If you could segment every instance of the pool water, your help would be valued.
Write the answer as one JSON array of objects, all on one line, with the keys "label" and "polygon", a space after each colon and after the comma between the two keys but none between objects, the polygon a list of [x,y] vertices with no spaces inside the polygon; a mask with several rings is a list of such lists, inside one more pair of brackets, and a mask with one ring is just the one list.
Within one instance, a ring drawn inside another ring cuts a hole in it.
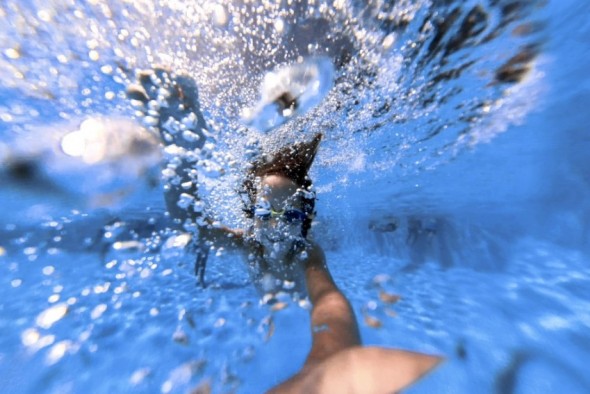
[{"label": "pool water", "polygon": [[[250,2],[234,1],[91,1],[82,3],[54,0],[50,2],[8,1],[0,5],[0,162],[0,219],[0,380],[3,393],[216,392],[262,393],[300,369],[310,347],[308,311],[287,300],[284,310],[263,305],[240,256],[216,251],[210,255],[205,288],[197,286],[193,271],[194,256],[184,248],[186,240],[165,208],[160,162],[174,159],[174,151],[163,151],[124,94],[136,71],[162,65],[194,77],[209,130],[207,156],[199,157],[199,189],[213,216],[233,226],[244,225],[235,189],[251,156],[323,132],[325,136],[311,173],[318,195],[318,216],[311,235],[325,250],[332,275],[355,309],[364,343],[443,355],[447,361],[407,392],[584,393],[590,390],[585,364],[590,357],[590,267],[590,171],[587,109],[590,104],[589,40],[589,4],[571,1],[490,2],[407,1],[391,2],[341,1]],[[243,109],[257,107],[263,76],[275,68],[320,56],[334,61],[334,86],[318,105],[265,132],[243,124]],[[87,143],[76,139],[86,127],[102,137]]]}]

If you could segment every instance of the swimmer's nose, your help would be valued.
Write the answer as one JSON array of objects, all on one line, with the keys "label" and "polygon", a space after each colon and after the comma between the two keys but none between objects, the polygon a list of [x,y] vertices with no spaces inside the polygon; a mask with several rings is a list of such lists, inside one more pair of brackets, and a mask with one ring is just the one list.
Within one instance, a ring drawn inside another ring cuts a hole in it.
[{"label": "swimmer's nose", "polygon": [[278,228],[279,220],[276,218],[270,218],[268,221],[268,226],[273,229],[274,229]]}]

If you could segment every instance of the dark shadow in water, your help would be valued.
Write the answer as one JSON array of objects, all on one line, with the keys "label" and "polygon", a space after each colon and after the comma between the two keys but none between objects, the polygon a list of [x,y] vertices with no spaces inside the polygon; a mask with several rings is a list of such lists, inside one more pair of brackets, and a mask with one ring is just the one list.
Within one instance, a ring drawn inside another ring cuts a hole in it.
[{"label": "dark shadow in water", "polygon": [[386,217],[369,222],[369,242],[380,252],[407,262],[402,271],[408,272],[417,270],[427,263],[436,262],[442,269],[448,269],[454,267],[470,267],[477,270],[486,271],[493,271],[502,270],[508,261],[510,252],[510,244],[507,240],[509,236],[502,228],[486,228],[484,224],[464,222],[456,218],[443,216],[412,215],[396,217]]},{"label": "dark shadow in water", "polygon": [[[523,387],[528,386],[527,382],[523,382],[524,369],[528,366],[536,362],[540,362],[544,364],[549,364],[554,376],[544,376],[537,373],[534,378],[536,387],[542,386],[546,389],[551,390],[563,385],[565,390],[576,389],[576,392],[581,392],[587,388],[589,383],[587,378],[563,363],[552,355],[546,354],[541,354],[531,351],[521,349],[513,352],[511,359],[507,366],[497,374],[494,385],[494,392],[498,394],[510,394],[521,391]],[[557,374],[560,376],[559,383],[555,382]]]}]

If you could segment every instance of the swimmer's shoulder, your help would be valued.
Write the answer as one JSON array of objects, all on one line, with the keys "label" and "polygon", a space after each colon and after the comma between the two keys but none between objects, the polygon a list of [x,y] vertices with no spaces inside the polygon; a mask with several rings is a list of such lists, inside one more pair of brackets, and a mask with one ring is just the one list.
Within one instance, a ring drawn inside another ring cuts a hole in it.
[{"label": "swimmer's shoulder", "polygon": [[363,347],[357,346],[339,352],[313,367],[307,369],[269,392],[275,394],[302,393],[314,393],[319,394],[341,392],[365,394],[370,393],[379,394],[398,392],[416,382],[439,364],[443,359],[437,356],[418,353],[403,350],[374,347]]}]

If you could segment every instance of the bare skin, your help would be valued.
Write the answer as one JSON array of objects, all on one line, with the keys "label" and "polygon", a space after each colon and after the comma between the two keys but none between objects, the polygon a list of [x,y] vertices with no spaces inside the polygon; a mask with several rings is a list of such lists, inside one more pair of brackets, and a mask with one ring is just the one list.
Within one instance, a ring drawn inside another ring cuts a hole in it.
[{"label": "bare skin", "polygon": [[[299,262],[304,273],[307,292],[312,305],[311,319],[312,346],[301,372],[269,391],[271,393],[349,393],[376,394],[397,392],[417,381],[442,361],[441,357],[394,349],[375,347],[362,347],[358,325],[350,303],[336,285],[328,269],[323,251],[319,245],[311,242],[306,250],[307,258]],[[264,196],[273,206],[281,207],[293,194],[298,187],[290,179],[276,175],[272,175],[262,178],[262,185],[266,190]],[[218,235],[222,234],[226,242],[236,246],[243,244],[244,232],[217,227]],[[282,223],[274,218],[264,222],[258,221],[254,224],[258,229],[271,231]]]},{"label": "bare skin", "polygon": [[[199,231],[199,237],[205,247],[209,243],[229,249],[240,249],[250,253],[253,246],[257,247],[261,255],[261,267],[278,279],[293,278],[300,273],[312,304],[311,319],[312,347],[301,371],[280,385],[271,389],[269,393],[349,393],[376,394],[397,392],[415,382],[442,361],[440,357],[399,350],[374,347],[362,347],[357,322],[350,304],[335,284],[328,269],[323,251],[316,243],[308,242],[305,259],[288,253],[281,246],[292,243],[300,231],[296,224],[286,222],[279,217],[273,217],[263,221],[257,218],[252,232],[232,229],[211,221]],[[184,77],[174,77],[165,70],[157,69],[153,72],[140,73],[138,86],[131,86],[128,92],[129,97],[145,104],[151,99],[155,99],[161,86],[168,89],[168,102],[158,120],[158,127],[166,144],[175,143],[189,150],[201,146],[185,145],[185,141],[164,133],[163,122],[170,118],[179,121],[192,114],[195,118],[194,132],[199,133],[201,144],[205,141],[203,131],[207,127],[198,106],[196,86],[193,81]],[[269,202],[275,211],[288,205],[299,210],[298,202],[290,199],[299,186],[285,176],[269,175],[262,178],[259,196]],[[171,188],[166,194],[169,210],[182,221],[186,218],[201,216],[194,212],[178,212],[177,201],[181,191]],[[190,163],[182,163],[175,171],[182,181],[194,181],[189,175]],[[202,258],[205,262],[207,247],[197,250],[197,261]],[[204,263],[197,270],[198,279],[203,283]],[[197,195],[196,188],[185,192]]]},{"label": "bare skin", "polygon": [[302,393],[345,393],[380,394],[397,392],[414,383],[442,361],[441,357],[394,349],[375,347],[362,347],[357,322],[348,300],[336,286],[327,268],[323,251],[319,246],[313,245],[309,258],[305,263],[305,271],[308,293],[313,306],[311,316],[312,347],[301,371],[285,382],[268,391],[273,394]]},{"label": "bare skin", "polygon": [[[222,247],[227,250],[235,250],[244,252],[246,256],[254,252],[260,254],[260,259],[252,268],[252,276],[254,283],[263,294],[276,291],[281,289],[268,290],[262,282],[265,275],[269,275],[280,281],[286,280],[294,282],[295,291],[305,292],[304,274],[303,269],[299,261],[294,261],[299,257],[288,255],[290,243],[301,238],[300,223],[289,223],[278,217],[273,217],[266,220],[254,219],[254,227],[249,231],[229,228],[213,221],[202,233],[202,237],[217,247]],[[267,175],[261,181],[261,187],[259,199],[265,199],[274,208],[281,209],[288,205],[290,208],[301,209],[299,201],[291,198],[299,187],[288,178],[276,175]]]}]

